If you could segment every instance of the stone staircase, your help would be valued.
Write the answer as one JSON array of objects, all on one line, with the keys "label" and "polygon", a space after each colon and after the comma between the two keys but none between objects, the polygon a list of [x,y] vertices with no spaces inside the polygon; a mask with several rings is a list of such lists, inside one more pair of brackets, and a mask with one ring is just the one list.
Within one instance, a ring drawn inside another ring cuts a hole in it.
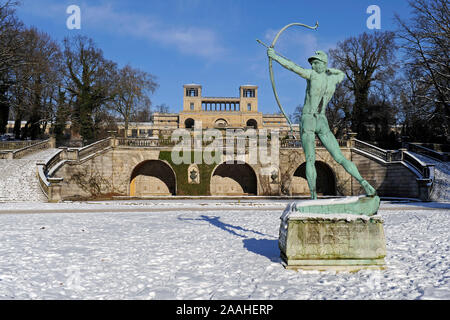
[{"label": "stone staircase", "polygon": [[36,162],[47,159],[60,150],[58,149],[51,148],[45,150],[29,154],[21,159],[0,159],[0,202],[46,202],[47,199],[41,190],[37,176]]},{"label": "stone staircase", "polygon": [[450,202],[450,162],[446,162],[437,160],[430,157],[425,156],[421,154],[410,152],[420,160],[425,163],[434,165],[434,182],[430,197],[434,201],[439,201]]}]

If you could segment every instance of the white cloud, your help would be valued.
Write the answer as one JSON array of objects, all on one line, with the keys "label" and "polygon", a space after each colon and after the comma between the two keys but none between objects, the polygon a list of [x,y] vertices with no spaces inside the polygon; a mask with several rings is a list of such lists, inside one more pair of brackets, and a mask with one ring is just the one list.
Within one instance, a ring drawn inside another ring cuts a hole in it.
[{"label": "white cloud", "polygon": [[[221,58],[228,51],[220,43],[218,35],[214,30],[207,28],[202,28],[194,26],[189,26],[177,25],[172,22],[170,24],[159,17],[145,13],[135,13],[119,11],[110,3],[106,3],[99,5],[90,5],[86,2],[80,3],[81,13],[81,30],[92,29],[100,31],[138,38],[148,42],[174,48],[181,53],[197,56],[211,60]],[[64,15],[67,7],[63,4],[46,4],[33,2],[32,4],[26,6],[26,10],[36,15],[47,18]]]},{"label": "white cloud", "polygon": [[105,5],[101,6],[84,6],[84,22],[99,29],[103,28],[111,32],[116,32],[121,34],[144,39],[151,43],[158,43],[162,45],[175,48],[180,52],[185,54],[196,55],[205,58],[212,59],[216,59],[223,55],[226,51],[219,43],[218,36],[213,30],[205,28],[201,28],[193,26],[170,26],[166,23],[162,22],[158,17],[140,14],[121,12],[116,11],[111,5]]}]

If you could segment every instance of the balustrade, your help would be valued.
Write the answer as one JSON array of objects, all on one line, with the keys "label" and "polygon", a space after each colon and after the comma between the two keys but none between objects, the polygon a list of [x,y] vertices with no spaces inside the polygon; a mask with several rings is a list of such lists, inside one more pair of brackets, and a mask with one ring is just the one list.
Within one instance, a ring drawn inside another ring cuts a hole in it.
[{"label": "balustrade", "polygon": [[439,152],[422,146],[417,144],[411,143],[407,143],[406,148],[410,151],[435,159],[442,161],[449,161],[449,155],[442,152]]},{"label": "balustrade", "polygon": [[407,163],[414,168],[421,174],[424,179],[434,179],[434,165],[429,165],[422,162],[404,149],[396,150],[384,150],[375,146],[359,140],[355,140],[355,148],[361,150],[379,158],[387,162],[394,162],[403,161]]},{"label": "balustrade", "polygon": [[87,146],[80,149],[78,149],[78,156],[81,160],[93,154],[110,146],[111,146],[111,138],[108,138],[101,140]]}]

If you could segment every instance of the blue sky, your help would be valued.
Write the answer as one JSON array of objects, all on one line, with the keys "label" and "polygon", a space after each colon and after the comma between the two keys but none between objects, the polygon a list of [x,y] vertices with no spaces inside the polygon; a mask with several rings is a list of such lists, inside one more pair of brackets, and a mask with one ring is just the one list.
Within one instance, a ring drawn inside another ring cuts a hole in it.
[{"label": "blue sky", "polygon": [[[392,30],[396,28],[393,19],[395,12],[404,18],[408,17],[410,10],[406,0],[317,0],[313,1],[297,0],[270,1],[266,0],[106,0],[23,0],[17,11],[19,18],[28,26],[34,26],[50,35],[57,40],[61,40],[66,36],[81,34],[91,37],[108,58],[122,66],[128,63],[156,76],[159,87],[152,97],[153,106],[164,103],[170,107],[171,112],[181,111],[183,93],[182,86],[188,83],[197,83],[203,85],[203,95],[211,97],[237,97],[239,85],[252,84],[259,86],[259,111],[266,113],[278,112],[278,107],[274,98],[269,77],[266,49],[256,42],[258,38],[269,45],[277,32],[285,25],[296,21],[313,26],[317,20],[320,26],[317,31],[296,27],[287,30],[278,40],[276,50],[302,66],[310,67],[306,60],[316,50],[327,50],[335,46],[337,42],[364,32],[374,32],[366,27],[366,21],[369,16],[366,12],[368,5],[378,5],[381,10],[381,30]],[[287,113],[292,113],[296,106],[303,103],[306,84],[304,80],[275,64],[274,69],[279,97]],[[81,30],[69,30],[66,26],[67,15],[66,10],[69,5],[78,5],[81,10]]]}]

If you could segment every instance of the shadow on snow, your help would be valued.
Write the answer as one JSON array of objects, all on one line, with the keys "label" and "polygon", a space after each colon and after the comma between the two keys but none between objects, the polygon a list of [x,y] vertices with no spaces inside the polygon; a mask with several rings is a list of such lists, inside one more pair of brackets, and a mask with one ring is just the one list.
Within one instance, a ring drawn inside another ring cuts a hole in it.
[{"label": "shadow on snow", "polygon": [[274,262],[280,262],[280,252],[278,246],[278,239],[262,239],[250,238],[246,235],[240,233],[251,233],[255,235],[272,237],[273,236],[256,231],[227,223],[222,222],[219,216],[211,216],[201,215],[197,218],[183,218],[180,216],[178,216],[178,220],[187,221],[201,221],[207,222],[212,225],[237,237],[243,238],[243,247],[249,251],[265,257]]}]

